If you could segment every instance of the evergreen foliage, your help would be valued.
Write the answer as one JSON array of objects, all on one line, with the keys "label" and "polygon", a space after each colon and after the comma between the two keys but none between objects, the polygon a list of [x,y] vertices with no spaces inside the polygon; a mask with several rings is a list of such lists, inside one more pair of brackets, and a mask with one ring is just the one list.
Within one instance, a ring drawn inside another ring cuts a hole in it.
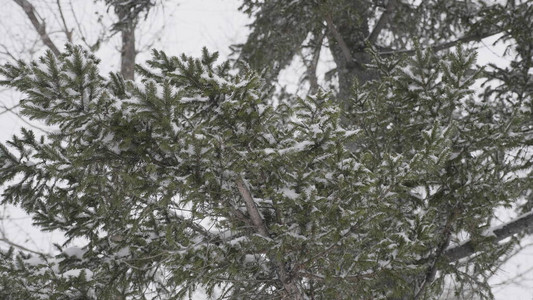
[{"label": "evergreen foliage", "polygon": [[[0,66],[1,84],[21,91],[23,115],[49,125],[49,133],[43,135],[24,129],[0,148],[0,185],[3,187],[2,201],[23,207],[42,230],[61,230],[68,240],[57,248],[57,257],[37,256],[12,249],[0,252],[0,297],[5,299],[184,299],[199,289],[218,299],[436,299],[448,280],[456,280],[456,295],[474,291],[480,299],[492,297],[487,280],[519,236],[517,226],[502,233],[491,227],[496,208],[517,206],[530,218],[531,54],[533,41],[522,29],[531,22],[531,6],[515,6],[515,15],[507,20],[502,6],[486,6],[465,2],[439,18],[425,18],[446,5],[447,1],[424,1],[429,4],[418,9],[397,0],[398,12],[389,16],[394,22],[384,27],[401,37],[389,46],[378,45],[388,39],[377,38],[348,55],[355,60],[344,65],[332,33],[314,32],[324,30],[321,17],[351,15],[350,24],[371,35],[363,9],[380,8],[385,2],[354,1],[360,5],[356,14],[345,1],[244,1],[243,8],[257,15],[249,41],[239,50],[248,63],[236,69],[229,62],[217,63],[218,55],[204,49],[201,58],[169,57],[163,51],[154,51],[146,66],[137,68],[138,81],[126,81],[119,73],[104,76],[98,70],[99,61],[90,52],[69,44],[59,57],[49,52],[37,61]],[[270,84],[312,32],[315,38],[326,33],[339,71],[345,68],[350,76],[339,75],[341,93],[319,91],[306,97],[276,98]],[[482,36],[486,30],[506,29],[502,38],[516,40],[515,58],[507,70],[491,65],[483,69],[476,66],[476,53],[461,46],[442,54],[417,44],[445,40],[458,31]],[[393,24],[403,24],[422,38],[412,43],[414,52],[386,56],[382,51],[411,43]],[[260,77],[255,69],[270,61],[272,67]],[[481,93],[472,88],[477,80],[484,80],[486,87]],[[276,21],[286,13],[307,23],[288,18]],[[409,18],[419,18],[424,26],[418,27]]]},{"label": "evergreen foliage", "polygon": [[[253,298],[351,298],[355,289],[357,298],[415,297],[419,292],[426,298],[441,290],[444,277],[449,273],[487,288],[482,277],[461,277],[465,264],[447,260],[444,250],[455,242],[457,233],[465,232],[482,244],[494,208],[514,200],[517,182],[506,163],[497,160],[498,153],[508,142],[505,125],[484,117],[492,111],[490,105],[474,102],[470,88],[475,76],[467,75],[476,55],[460,49],[437,62],[431,52],[418,51],[412,59],[376,60],[382,79],[356,88],[349,115],[342,114],[332,95],[324,93],[273,105],[270,90],[253,71],[232,72],[227,62],[215,66],[217,55],[204,51],[202,58],[172,57],[155,50],[147,68],[138,68],[143,83],[125,82],[115,73],[104,79],[98,72],[98,60],[77,46],[69,46],[59,58],[49,53],[36,62],[2,66],[3,84],[15,87],[28,95],[22,103],[24,115],[49,124],[54,132],[42,137],[27,129],[0,148],[0,177],[5,188],[2,201],[22,206],[44,230],[63,230],[68,242],[57,246],[61,254],[53,258],[37,257],[11,251],[2,254],[2,294],[9,298],[106,298],[116,295],[138,299],[184,297],[199,287],[222,297]],[[469,259],[468,265],[476,265],[481,276],[489,271],[493,261],[508,247],[504,244]],[[68,241],[81,237],[88,243],[80,248],[69,246]],[[340,125],[341,118],[354,118],[357,124],[346,127]],[[490,290],[479,289],[480,294],[490,295]]]},{"label": "evergreen foliage", "polygon": [[[252,17],[251,31],[245,42],[234,46],[234,52],[254,69],[262,71],[267,74],[266,79],[275,82],[280,72],[296,59],[301,59],[308,69],[300,74],[302,83],[314,84],[314,78],[323,76],[328,82],[336,77],[338,84],[337,96],[343,102],[351,96],[352,82],[356,79],[363,83],[377,78],[377,74],[368,65],[372,59],[367,51],[373,51],[383,57],[399,54],[414,54],[414,41],[418,41],[423,47],[432,48],[437,51],[446,50],[461,43],[478,42],[487,37],[498,35],[505,41],[516,41],[525,52],[531,42],[532,6],[531,0],[514,0],[498,1],[476,0],[459,1],[455,0],[385,0],[381,1],[359,0],[326,0],[292,1],[276,0],[268,1],[244,0],[240,10]],[[332,55],[334,65],[322,75],[316,68],[318,57],[327,55],[328,51]]]}]

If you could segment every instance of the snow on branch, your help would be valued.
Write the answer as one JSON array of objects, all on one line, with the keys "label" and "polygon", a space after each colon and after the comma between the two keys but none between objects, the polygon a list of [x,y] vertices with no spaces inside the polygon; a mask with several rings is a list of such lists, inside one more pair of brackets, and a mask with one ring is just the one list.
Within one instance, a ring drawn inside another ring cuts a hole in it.
[{"label": "snow on branch", "polygon": [[[515,234],[524,233],[533,227],[533,212],[529,212],[507,223],[488,229],[485,233],[486,236],[493,236],[494,238],[491,242],[496,243]],[[445,251],[444,255],[449,261],[453,262],[467,257],[477,252],[483,250],[478,248],[471,239],[457,246],[449,248]]]}]

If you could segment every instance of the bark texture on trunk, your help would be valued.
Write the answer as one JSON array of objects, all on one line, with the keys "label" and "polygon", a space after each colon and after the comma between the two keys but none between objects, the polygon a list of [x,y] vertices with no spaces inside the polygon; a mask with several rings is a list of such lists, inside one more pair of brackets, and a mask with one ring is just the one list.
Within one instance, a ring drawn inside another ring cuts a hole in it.
[{"label": "bark texture on trunk", "polygon": [[127,19],[127,13],[118,11],[118,15],[120,20],[123,24],[120,28],[121,36],[122,40],[121,51],[121,73],[125,79],[130,80],[134,80],[134,71],[136,54],[135,41],[135,30],[136,24],[135,20]]},{"label": "bark texture on trunk", "polygon": [[[328,27],[328,35],[329,47],[336,65],[339,84],[338,100],[345,103],[350,96],[352,87],[355,79],[362,83],[378,78],[376,73],[369,70],[364,66],[371,61],[370,55],[366,51],[366,39],[369,35],[368,14],[370,10],[366,1],[355,0],[350,2],[346,6],[338,10],[330,12],[326,16],[326,23]],[[343,23],[337,20],[344,20]],[[350,22],[346,22],[345,20],[350,20]]]}]

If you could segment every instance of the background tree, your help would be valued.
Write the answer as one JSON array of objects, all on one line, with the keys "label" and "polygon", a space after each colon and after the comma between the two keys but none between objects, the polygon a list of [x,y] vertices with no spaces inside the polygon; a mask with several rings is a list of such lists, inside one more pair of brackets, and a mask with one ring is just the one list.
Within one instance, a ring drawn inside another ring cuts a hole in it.
[{"label": "background tree", "polygon": [[235,47],[236,54],[257,70],[268,69],[270,78],[276,78],[280,71],[291,63],[296,55],[303,52],[311,63],[305,77],[310,81],[315,81],[317,59],[312,57],[329,50],[335,64],[334,69],[327,73],[338,76],[338,93],[340,98],[345,99],[351,94],[351,88],[355,78],[361,83],[375,78],[376,74],[368,67],[371,57],[368,53],[368,49],[372,49],[381,56],[388,56],[403,53],[409,55],[414,55],[414,41],[418,40],[423,47],[429,47],[435,52],[445,50],[462,43],[478,42],[487,37],[503,33],[502,39],[512,39],[516,37],[509,31],[522,31],[516,20],[527,26],[529,21],[523,14],[528,12],[531,5],[530,1],[505,1],[498,3],[483,0],[455,1],[434,0],[424,1],[396,0],[384,1],[330,1],[326,0],[310,1],[252,1],[244,0],[241,9],[252,17],[254,21],[250,26],[252,30],[246,42]]},{"label": "background tree", "polygon": [[141,14],[145,12],[146,16],[151,8],[156,5],[156,0],[140,0],[136,1],[122,0],[105,0],[106,4],[115,11],[118,18],[117,22],[113,24],[113,31],[121,33],[122,42],[121,55],[121,73],[125,79],[133,80],[134,76],[135,58],[137,54],[135,44],[135,31]]},{"label": "background tree", "polygon": [[[43,48],[47,48],[57,56],[65,43],[72,43],[83,44],[93,51],[99,51],[102,45],[108,44],[115,34],[120,33],[121,37],[120,56],[120,68],[122,76],[127,79],[134,80],[134,74],[135,58],[138,52],[151,48],[153,44],[158,38],[157,33],[149,38],[144,38],[141,50],[136,48],[135,30],[139,30],[138,23],[142,17],[146,18],[150,9],[156,5],[158,1],[95,1],[92,6],[87,4],[63,0],[58,0],[47,3],[40,2],[34,3],[30,0],[12,0],[21,9],[37,35],[36,39],[30,38],[31,34],[20,35],[21,27],[11,24],[3,24],[6,28],[6,40],[0,41],[2,50],[0,54],[1,61],[11,61],[23,58],[33,58],[34,53],[39,53]],[[18,104],[9,105],[5,102],[0,104],[1,114],[9,113],[17,115]],[[110,15],[105,13],[105,4],[114,13]],[[80,7],[84,9],[84,14],[78,11]],[[26,123],[34,127],[35,124]],[[90,21],[86,22],[89,16]],[[158,5],[162,7],[162,2]]]},{"label": "background tree", "polygon": [[[135,45],[135,31],[141,14],[147,14],[152,7],[156,5],[156,0],[150,0],[131,1],[123,0],[105,0],[106,5],[115,12],[118,20],[112,24],[111,31],[113,33],[120,32],[122,41],[121,52],[121,73],[126,79],[133,80],[134,76],[135,57],[137,53]],[[55,55],[59,55],[60,51],[59,48],[47,32],[45,20],[40,17],[33,4],[28,0],[12,0],[22,8],[35,29],[38,33],[44,45],[52,51]],[[73,29],[70,28],[65,19],[61,1],[57,0],[57,8],[61,18],[63,27],[62,29],[66,36],[67,42],[72,43]],[[102,41],[109,37],[101,36],[96,40],[91,47],[93,51],[97,49]],[[83,34],[81,39],[85,41]]]}]

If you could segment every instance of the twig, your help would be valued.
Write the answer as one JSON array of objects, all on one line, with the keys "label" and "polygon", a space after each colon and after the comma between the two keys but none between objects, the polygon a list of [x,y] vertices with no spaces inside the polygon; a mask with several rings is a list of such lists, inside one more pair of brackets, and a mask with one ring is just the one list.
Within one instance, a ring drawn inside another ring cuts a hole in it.
[{"label": "twig", "polygon": [[20,114],[12,110],[20,106],[20,103],[10,107],[8,107],[4,105],[3,104],[1,108],[5,110],[1,112],[0,111],[0,115],[4,114],[5,113],[10,112],[16,116],[18,118],[29,126],[39,130],[46,133],[52,133],[48,130],[44,129],[29,122],[21,116],[20,115]]},{"label": "twig", "polygon": [[4,52],[0,52],[0,54],[3,54],[9,57],[13,60],[16,61],[18,58],[14,56],[8,48],[3,44],[1,44],[0,47],[2,47],[4,50]]},{"label": "twig", "polygon": [[4,237],[2,237],[1,239],[0,237],[0,242],[3,242],[11,246],[19,249],[23,251],[27,252],[41,256],[48,257],[46,258],[51,258],[53,257],[49,254],[42,253],[28,248],[19,244],[15,243]]},{"label": "twig", "polygon": [[7,105],[2,105],[2,107],[0,107],[4,110],[1,112],[0,111],[0,115],[2,115],[8,112],[13,112],[11,113],[17,114],[12,110],[20,106],[20,102],[19,104],[14,105],[10,107],[5,106]]},{"label": "twig", "polygon": [[73,31],[71,30],[69,31],[67,26],[63,11],[60,1],[61,0],[56,0],[56,1],[60,15],[63,25],[65,34],[69,43],[72,43],[72,35]]}]

